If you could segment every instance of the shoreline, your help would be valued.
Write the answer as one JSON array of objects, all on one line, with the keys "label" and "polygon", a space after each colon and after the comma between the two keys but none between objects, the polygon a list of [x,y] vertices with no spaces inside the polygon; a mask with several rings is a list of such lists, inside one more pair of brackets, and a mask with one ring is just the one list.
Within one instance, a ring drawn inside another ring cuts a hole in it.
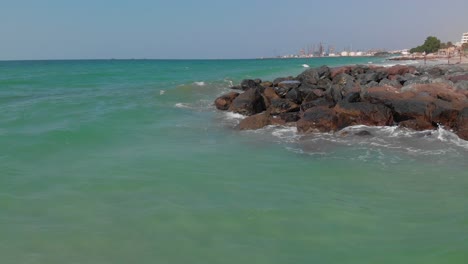
[{"label": "shoreline", "polygon": [[468,140],[468,64],[443,64],[441,60],[434,60],[434,64],[398,65],[387,67],[376,65],[356,65],[331,68],[325,66],[307,69],[296,77],[281,77],[271,81],[263,81],[259,79],[247,79],[242,81],[240,85],[232,87],[233,91],[215,99],[215,107],[220,110],[241,114],[247,117],[241,121],[238,127],[241,130],[255,130],[269,125],[288,126],[295,126],[299,133],[305,134],[317,132],[337,132],[351,126],[361,125],[370,126],[398,126],[418,131],[439,129],[440,125],[452,131],[462,139]]}]

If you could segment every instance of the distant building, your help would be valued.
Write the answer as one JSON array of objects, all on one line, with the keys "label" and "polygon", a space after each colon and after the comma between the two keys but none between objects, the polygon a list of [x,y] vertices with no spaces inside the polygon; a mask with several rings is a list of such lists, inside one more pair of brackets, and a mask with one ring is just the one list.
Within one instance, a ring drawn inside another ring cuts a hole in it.
[{"label": "distant building", "polygon": [[466,34],[465,32],[462,36],[462,38],[461,43],[463,44],[468,43],[468,31]]}]

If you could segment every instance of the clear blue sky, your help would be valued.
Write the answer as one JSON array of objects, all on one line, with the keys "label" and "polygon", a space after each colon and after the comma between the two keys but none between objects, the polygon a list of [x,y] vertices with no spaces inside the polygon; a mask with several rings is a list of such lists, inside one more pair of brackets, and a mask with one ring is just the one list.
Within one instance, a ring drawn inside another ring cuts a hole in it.
[{"label": "clear blue sky", "polygon": [[0,0],[0,60],[21,59],[81,59],[104,58],[251,58],[296,52],[301,48],[321,41],[335,45],[339,51],[347,46],[363,50],[374,48],[399,49],[412,47],[422,43],[427,35],[435,35],[443,41],[459,41],[463,32],[468,32],[468,0],[426,0],[422,1],[398,0],[389,1],[367,0],[340,1],[284,0],[184,0]]}]

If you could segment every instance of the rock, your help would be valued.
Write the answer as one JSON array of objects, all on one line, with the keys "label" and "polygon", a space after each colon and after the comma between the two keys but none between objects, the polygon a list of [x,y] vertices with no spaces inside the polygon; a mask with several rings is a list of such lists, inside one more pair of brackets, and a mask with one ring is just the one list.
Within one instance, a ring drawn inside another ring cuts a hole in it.
[{"label": "rock", "polygon": [[301,111],[304,112],[309,109],[315,107],[324,107],[331,108],[335,106],[335,103],[332,101],[330,101],[322,97],[315,100],[304,103],[301,104]]},{"label": "rock", "polygon": [[315,107],[309,109],[303,113],[303,115],[301,119],[297,121],[297,126],[298,132],[302,133],[313,132],[328,132],[337,130],[337,118],[335,110],[327,107]]},{"label": "rock", "polygon": [[331,69],[330,76],[331,79],[333,79],[337,76],[344,73],[346,74],[350,74],[352,70],[352,67],[348,66],[343,66],[345,67],[340,67]]},{"label": "rock", "polygon": [[242,130],[253,130],[262,128],[269,125],[270,123],[270,116],[268,112],[263,112],[258,114],[250,116],[242,120],[239,124],[239,129]]},{"label": "rock", "polygon": [[233,101],[228,110],[234,112],[241,114],[250,116],[261,112],[266,109],[264,100],[258,89],[248,89],[248,90],[236,97]]},{"label": "rock", "polygon": [[280,88],[284,88],[291,89],[298,88],[301,84],[301,82],[296,80],[287,80],[285,81],[279,82],[277,86]]},{"label": "rock", "polygon": [[366,130],[362,130],[364,131],[360,131],[353,134],[356,136],[362,136],[360,137],[368,136],[372,136],[371,132],[370,132]]},{"label": "rock", "polygon": [[276,93],[281,97],[284,98],[289,91],[294,88],[297,88],[302,84],[298,81],[290,80],[288,81],[283,81],[279,83],[278,84],[275,88]]},{"label": "rock", "polygon": [[261,81],[260,86],[267,88],[268,87],[273,87],[273,83],[268,81],[264,81],[266,82],[262,82]]},{"label": "rock", "polygon": [[404,75],[408,73],[414,74],[416,72],[416,68],[412,66],[399,65],[395,65],[386,69],[388,75]]},{"label": "rock", "polygon": [[424,120],[418,119],[414,119],[410,120],[407,120],[399,123],[398,126],[401,127],[407,128],[418,131],[426,130],[430,130],[434,129],[434,126],[429,122]]},{"label": "rock", "polygon": [[337,114],[338,118],[337,124],[339,129],[354,125],[381,126],[387,126],[393,124],[393,116],[391,111],[389,108],[382,105],[376,105],[366,102],[348,103],[343,101],[336,105],[334,109]]},{"label": "rock", "polygon": [[222,110],[228,110],[234,99],[239,96],[239,93],[235,92],[230,92],[230,93],[223,95],[219,97],[215,100],[215,105],[217,109]]},{"label": "rock", "polygon": [[430,122],[431,120],[432,105],[430,101],[426,100],[417,100],[413,99],[405,100],[392,100],[390,104],[390,108],[392,109],[393,113],[393,117],[396,122],[402,122],[408,120],[414,119],[418,119]]},{"label": "rock", "polygon": [[325,78],[329,79],[331,75],[331,72],[329,67],[325,66],[321,66],[321,67],[316,69],[320,79],[325,79]]},{"label": "rock", "polygon": [[465,107],[460,113],[458,118],[458,122],[457,135],[461,138],[465,140],[468,140],[468,107]]},{"label": "rock", "polygon": [[468,91],[468,81],[466,80],[461,80],[463,81],[458,81],[454,86],[457,90],[461,90]]},{"label": "rock", "polygon": [[300,106],[289,100],[280,98],[279,99],[275,99],[271,100],[271,104],[269,108],[270,111],[272,115],[277,115],[282,113],[291,112],[295,112],[300,110]]},{"label": "rock", "polygon": [[461,81],[468,81],[468,74],[463,74],[465,75],[459,75],[450,77],[449,80],[455,83],[457,83]]},{"label": "rock", "polygon": [[330,79],[324,78],[326,79],[320,79],[317,83],[315,87],[318,89],[320,89],[324,91],[329,89],[332,85],[332,81]]},{"label": "rock", "polygon": [[238,90],[242,90],[241,86],[240,85],[238,86],[233,86],[229,88],[231,89]]},{"label": "rock", "polygon": [[301,92],[296,88],[292,89],[286,94],[285,99],[287,99],[297,104],[301,104],[303,100]]},{"label": "rock", "polygon": [[273,86],[276,86],[274,87],[278,86],[278,84],[284,81],[295,80],[295,78],[291,76],[287,77],[283,77],[277,78],[273,81]]},{"label": "rock", "polygon": [[272,125],[283,126],[296,126],[296,121],[300,120],[299,119],[299,113],[297,112],[292,112],[288,113],[283,113],[279,115],[271,116],[270,120],[270,124]]},{"label": "rock", "polygon": [[305,99],[303,94],[302,96],[304,99],[303,98],[303,102],[308,102],[313,101],[317,99],[325,96],[326,94],[325,92],[319,89],[310,89],[306,95],[305,94]]},{"label": "rock", "polygon": [[384,79],[382,79],[379,84],[381,86],[389,86],[397,88],[401,88],[402,87],[401,83],[397,80],[390,80],[386,78]]},{"label": "rock", "polygon": [[297,78],[298,80],[305,85],[309,86],[314,85],[316,85],[319,80],[320,80],[320,76],[317,70],[318,69],[309,69],[297,76]]},{"label": "rock", "polygon": [[457,121],[460,111],[460,110],[454,108],[452,103],[442,100],[438,99],[433,102],[433,103],[431,115],[431,123],[434,124],[442,125],[445,127],[452,129],[456,128],[458,120]]},{"label": "rock", "polygon": [[240,87],[241,85],[241,89],[244,90],[257,88],[258,85],[256,81],[251,79],[246,79],[242,81]]}]

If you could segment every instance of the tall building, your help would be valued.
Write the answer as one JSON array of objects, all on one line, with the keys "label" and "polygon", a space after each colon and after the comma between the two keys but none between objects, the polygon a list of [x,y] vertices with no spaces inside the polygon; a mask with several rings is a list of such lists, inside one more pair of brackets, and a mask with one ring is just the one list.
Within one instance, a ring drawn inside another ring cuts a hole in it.
[{"label": "tall building", "polygon": [[462,38],[461,43],[463,44],[468,43],[468,31],[466,34],[465,32],[462,36]]}]

